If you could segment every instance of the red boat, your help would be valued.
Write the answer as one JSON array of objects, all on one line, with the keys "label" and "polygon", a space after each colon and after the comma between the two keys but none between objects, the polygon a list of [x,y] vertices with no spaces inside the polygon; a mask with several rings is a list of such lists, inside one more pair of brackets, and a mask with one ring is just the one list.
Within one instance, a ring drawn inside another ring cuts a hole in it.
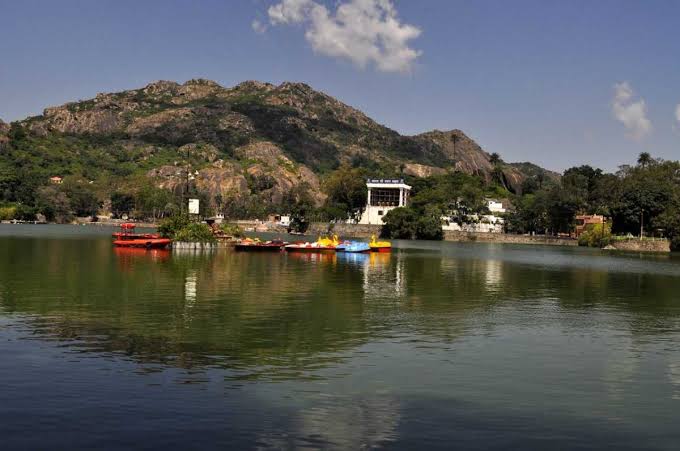
[{"label": "red boat", "polygon": [[117,247],[153,249],[164,249],[170,246],[172,239],[164,238],[157,234],[143,233],[141,234],[135,233],[135,224],[131,223],[123,223],[121,226],[121,231],[113,233],[114,240],[113,245]]}]

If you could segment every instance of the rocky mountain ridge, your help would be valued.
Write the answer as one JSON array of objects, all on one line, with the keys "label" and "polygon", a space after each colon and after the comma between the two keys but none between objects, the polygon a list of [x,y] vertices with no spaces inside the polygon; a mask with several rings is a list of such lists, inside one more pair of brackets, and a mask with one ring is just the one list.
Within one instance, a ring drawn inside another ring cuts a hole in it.
[{"label": "rocky mountain ridge", "polygon": [[[461,171],[490,179],[500,173],[509,188],[519,192],[526,175],[520,167],[492,162],[489,154],[460,130],[433,131],[414,136],[404,136],[376,122],[358,110],[303,83],[286,82],[278,85],[248,80],[229,89],[209,80],[197,79],[181,84],[170,81],[154,81],[143,88],[113,93],[101,93],[92,99],[46,108],[42,115],[17,122],[29,134],[38,138],[77,137],[79,145],[106,146],[100,153],[125,154],[161,187],[177,191],[185,184],[187,171],[193,171],[192,184],[209,194],[211,199],[258,194],[275,203],[291,189],[302,185],[311,192],[318,204],[324,201],[319,176],[341,164],[360,166],[384,174],[405,174],[421,177],[453,171]],[[8,139],[9,126],[0,122],[0,145]],[[74,147],[71,152],[78,158],[80,150]],[[47,145],[43,152],[51,152]]]}]

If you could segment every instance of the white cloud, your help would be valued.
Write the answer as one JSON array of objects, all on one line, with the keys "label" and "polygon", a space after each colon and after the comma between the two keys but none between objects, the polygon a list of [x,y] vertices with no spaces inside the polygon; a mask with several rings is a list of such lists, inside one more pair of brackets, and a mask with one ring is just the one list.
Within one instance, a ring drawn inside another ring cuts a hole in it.
[{"label": "white cloud", "polygon": [[652,128],[652,124],[647,117],[647,108],[644,99],[634,100],[635,95],[633,90],[628,81],[614,84],[614,97],[612,103],[612,112],[615,118],[623,124],[627,131],[626,135],[638,141],[651,132]]},{"label": "white cloud", "polygon": [[255,32],[260,34],[265,33],[267,29],[267,25],[256,19],[254,20],[253,20],[251,24],[252,28]]},{"label": "white cloud", "polygon": [[308,16],[311,10],[315,7],[326,8],[310,0],[283,0],[281,3],[271,6],[268,10],[270,21],[273,25],[297,23],[303,22]]},{"label": "white cloud", "polygon": [[302,24],[305,29],[305,38],[316,52],[328,56],[347,59],[363,68],[372,63],[379,70],[387,72],[406,72],[410,71],[421,52],[410,47],[409,42],[421,35],[421,30],[413,25],[402,23],[391,0],[348,0],[340,2],[334,15],[324,5],[312,0],[283,0],[267,9],[271,25],[279,25]]}]

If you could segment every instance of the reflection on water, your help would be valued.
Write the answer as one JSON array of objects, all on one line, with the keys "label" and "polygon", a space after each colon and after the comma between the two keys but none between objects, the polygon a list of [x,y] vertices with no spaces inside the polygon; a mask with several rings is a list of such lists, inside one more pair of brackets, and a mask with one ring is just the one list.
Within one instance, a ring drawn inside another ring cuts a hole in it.
[{"label": "reflection on water", "polygon": [[387,446],[398,437],[398,430],[400,415],[398,401],[392,397],[378,394],[373,394],[368,396],[355,398],[319,397],[315,406],[301,411],[292,421],[292,432],[286,437],[276,434],[265,433],[260,442],[274,449],[300,448],[323,445],[346,449],[374,449],[380,446]]},{"label": "reflection on water", "polygon": [[[218,411],[226,407],[252,415],[254,424],[230,423],[237,433],[253,432],[231,444],[258,443],[264,447],[412,447],[418,434],[429,430],[430,446],[447,447],[456,437],[474,449],[523,443],[502,426],[512,419],[520,437],[555,431],[570,445],[603,445],[582,423],[598,425],[592,430],[626,433],[622,448],[653,439],[660,449],[680,438],[672,425],[680,404],[680,301],[677,294],[680,266],[677,257],[616,256],[579,249],[400,242],[392,254],[238,253],[226,248],[211,252],[112,249],[106,232],[77,234],[76,230],[47,228],[51,237],[37,239],[23,229],[14,234],[0,231],[0,245],[6,254],[0,261],[0,358],[0,377],[12,386],[0,396],[4,406],[41,405],[47,398],[69,411],[60,400],[87,385],[124,374],[174,393],[175,402],[201,419],[209,405]],[[69,380],[80,373],[79,386],[63,387],[44,381]],[[73,408],[96,409],[92,399],[76,397]],[[207,390],[211,395],[199,405],[189,401],[200,395],[194,390]],[[11,399],[9,393],[34,393],[34,398]],[[24,380],[26,367],[42,381]],[[149,407],[164,405],[158,398]],[[150,396],[147,387],[138,396]],[[66,432],[69,426],[54,420]],[[214,424],[205,430],[223,430]],[[132,396],[117,392],[115,398]]]}]

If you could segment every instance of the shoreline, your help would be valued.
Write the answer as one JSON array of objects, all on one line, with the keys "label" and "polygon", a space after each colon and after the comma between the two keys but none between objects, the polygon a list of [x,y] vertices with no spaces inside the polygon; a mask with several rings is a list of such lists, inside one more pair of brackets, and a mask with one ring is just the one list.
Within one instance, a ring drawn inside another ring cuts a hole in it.
[{"label": "shoreline", "polygon": [[[457,231],[445,231],[443,241],[454,242],[500,244],[516,244],[540,246],[555,246],[578,247],[578,240],[571,238],[565,238],[540,235],[520,235],[501,233],[467,232]],[[653,253],[670,253],[670,242],[666,239],[650,239],[642,240],[632,239],[613,241],[610,245],[617,251]],[[381,227],[377,225],[349,224],[334,224],[331,232],[340,236],[350,238],[369,238],[373,235],[379,236]],[[226,224],[236,225],[245,229],[250,228],[254,229],[248,233],[288,233],[284,227],[265,222],[240,220],[238,221],[225,221]],[[71,223],[62,225],[76,225],[102,227],[118,227],[127,220],[114,220],[91,222],[77,220]],[[327,235],[330,224],[326,223],[313,222],[304,234],[308,236]],[[1,225],[53,225],[58,223],[47,222],[43,223],[22,221],[3,221]],[[157,229],[158,224],[150,222],[134,222],[139,228]]]}]

